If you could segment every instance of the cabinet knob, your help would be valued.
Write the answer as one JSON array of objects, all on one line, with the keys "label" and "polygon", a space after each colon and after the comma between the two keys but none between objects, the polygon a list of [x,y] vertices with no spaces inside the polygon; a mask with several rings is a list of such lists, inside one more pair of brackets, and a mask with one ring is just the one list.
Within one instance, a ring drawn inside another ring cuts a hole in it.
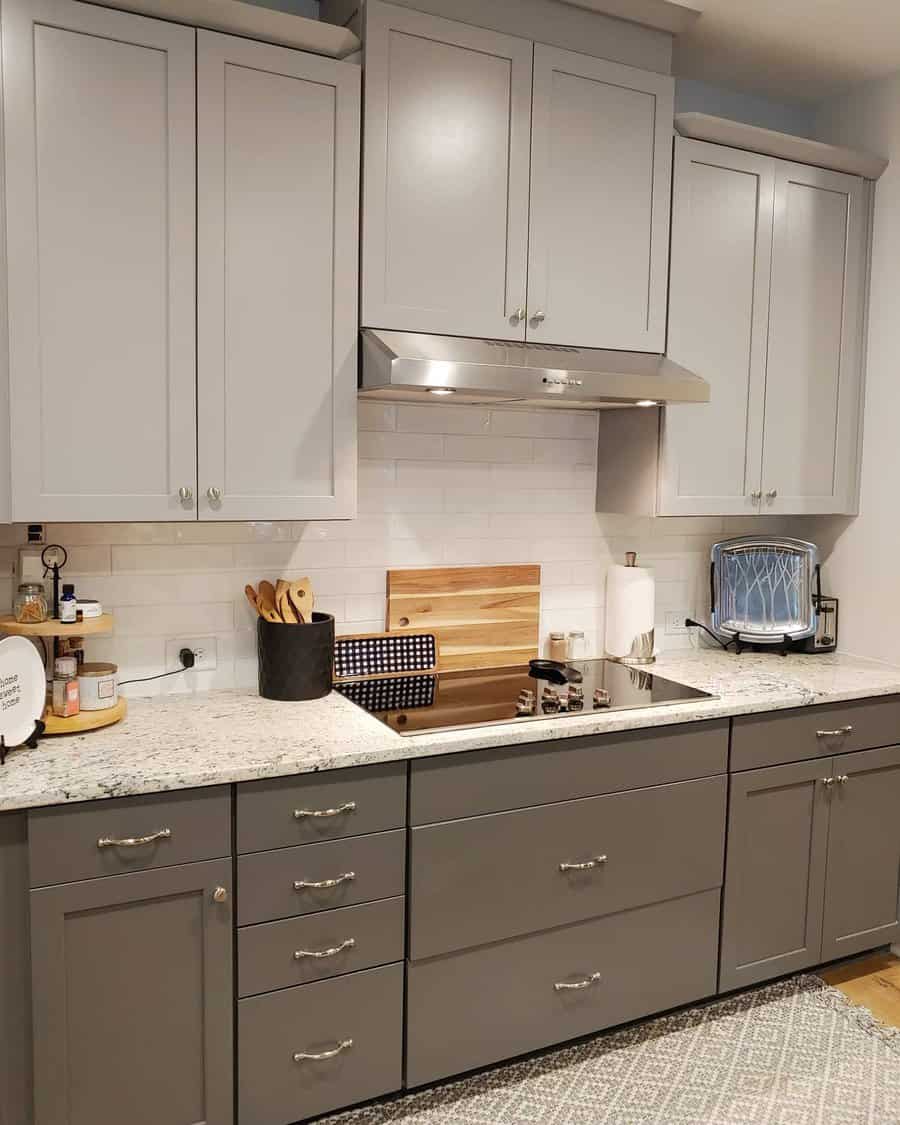
[{"label": "cabinet knob", "polygon": [[545,312],[542,310],[538,310],[533,314],[532,318],[532,323],[536,325],[542,323],[545,319]]},{"label": "cabinet knob", "polygon": [[774,500],[777,496],[777,489],[773,489],[768,491],[767,491],[765,495],[768,500]]},{"label": "cabinet knob", "polygon": [[223,903],[227,901],[228,897],[228,892],[226,888],[222,886],[217,886],[213,892],[212,897],[213,901],[217,903]]},{"label": "cabinet knob", "polygon": [[761,500],[762,496],[761,490],[754,490],[750,492],[750,498],[752,502],[757,503]]},{"label": "cabinet knob", "polygon": [[191,487],[187,486],[182,486],[178,492],[178,497],[183,504],[189,503],[193,498],[193,491]]},{"label": "cabinet knob", "polygon": [[514,310],[511,319],[519,323],[525,320],[527,313],[525,307],[520,306]]},{"label": "cabinet knob", "polygon": [[219,502],[222,498],[222,490],[219,488],[214,486],[210,486],[207,491],[207,497],[210,502],[214,504]]}]

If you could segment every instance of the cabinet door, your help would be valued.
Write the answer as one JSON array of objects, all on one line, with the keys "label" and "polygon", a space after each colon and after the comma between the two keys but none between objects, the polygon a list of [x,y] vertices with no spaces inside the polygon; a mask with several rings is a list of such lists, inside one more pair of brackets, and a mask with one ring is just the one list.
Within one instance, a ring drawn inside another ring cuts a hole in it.
[{"label": "cabinet door", "polygon": [[831,801],[822,960],[832,960],[899,940],[898,897],[900,885],[900,745],[834,758],[833,773],[837,781],[831,790]]},{"label": "cabinet door", "polygon": [[244,39],[200,31],[198,37],[198,359],[199,516],[211,520],[350,518],[355,514],[360,67]]},{"label": "cabinet door", "polygon": [[660,515],[702,515],[755,514],[759,507],[775,170],[772,158],[676,137],[672,226],[668,356],[706,379],[712,390],[709,404],[666,406],[663,416],[659,490]]},{"label": "cabinet door", "polygon": [[372,0],[367,4],[365,60],[366,74],[363,239],[362,323],[366,326],[477,337],[524,340],[533,44],[527,41]]},{"label": "cabinet door", "polygon": [[674,79],[554,47],[535,45],[534,71],[527,336],[535,342],[660,352],[665,349]]},{"label": "cabinet door", "polygon": [[72,0],[5,0],[3,20],[13,518],[17,520],[193,520],[193,502],[179,499],[179,490],[196,488],[195,389],[195,33],[192,29]]},{"label": "cabinet door", "polygon": [[856,509],[866,261],[868,192],[862,179],[843,174],[779,161],[777,165],[775,219],[769,328],[762,485],[764,511],[783,514],[853,513]]},{"label": "cabinet door", "polygon": [[[34,1024],[35,1125],[230,1125],[233,1119],[233,995],[231,891],[231,860],[224,859],[45,888],[30,893]],[[212,897],[217,886],[225,889],[229,898],[219,904]]]},{"label": "cabinet door", "polygon": [[828,822],[827,788],[822,779],[831,775],[830,760],[760,769],[733,775],[731,782],[720,970],[720,991],[737,988],[801,969],[820,961]]}]

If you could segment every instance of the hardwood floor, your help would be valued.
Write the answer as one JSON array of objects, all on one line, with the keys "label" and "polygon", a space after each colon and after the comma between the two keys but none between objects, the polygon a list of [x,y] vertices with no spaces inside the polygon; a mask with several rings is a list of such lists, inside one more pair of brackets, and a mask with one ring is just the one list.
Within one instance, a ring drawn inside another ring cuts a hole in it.
[{"label": "hardwood floor", "polygon": [[900,958],[886,952],[880,952],[844,962],[820,971],[819,975],[829,984],[838,988],[853,1002],[867,1007],[880,1022],[900,1028]]}]

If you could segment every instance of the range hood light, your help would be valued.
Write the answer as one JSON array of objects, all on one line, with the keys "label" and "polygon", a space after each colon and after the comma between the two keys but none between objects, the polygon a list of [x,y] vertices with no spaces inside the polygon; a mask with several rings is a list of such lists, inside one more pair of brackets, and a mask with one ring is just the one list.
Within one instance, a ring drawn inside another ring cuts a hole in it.
[{"label": "range hood light", "polygon": [[658,405],[657,400],[646,399],[637,401],[635,405],[639,407],[654,407]]},{"label": "range hood light", "polygon": [[446,387],[435,387],[427,389],[429,394],[440,396],[445,396],[452,395],[456,393],[455,389]]}]

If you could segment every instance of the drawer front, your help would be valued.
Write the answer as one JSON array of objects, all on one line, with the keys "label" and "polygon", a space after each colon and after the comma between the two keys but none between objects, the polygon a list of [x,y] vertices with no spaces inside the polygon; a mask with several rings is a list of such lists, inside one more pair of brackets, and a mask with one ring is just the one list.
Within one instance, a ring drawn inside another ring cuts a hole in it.
[{"label": "drawer front", "polygon": [[[712,891],[551,931],[408,966],[407,1083],[415,1086],[710,996],[715,992],[718,936],[719,892]],[[586,987],[557,991],[553,985],[589,982]]]},{"label": "drawer front", "polygon": [[[725,831],[726,777],[718,777],[417,828],[411,832],[410,958],[420,959],[718,887],[722,882]],[[561,864],[589,864],[584,870],[561,870]]]},{"label": "drawer front", "polygon": [[242,928],[238,933],[239,996],[249,996],[403,960],[404,952],[405,898],[399,897],[381,901],[321,912],[315,914]]},{"label": "drawer front", "polygon": [[244,783],[237,788],[237,852],[245,853],[348,837],[403,827],[406,823],[406,763],[392,763],[387,765],[338,770],[270,781]]},{"label": "drawer front", "polygon": [[413,761],[410,778],[410,824],[420,825],[726,773],[728,748],[728,720],[677,725],[673,727],[552,741],[538,744]]},{"label": "drawer front", "polygon": [[[244,925],[317,912],[405,894],[405,829],[366,836],[240,856],[238,860],[238,925]],[[298,884],[324,884],[319,887]]]},{"label": "drawer front", "polygon": [[[396,964],[238,1001],[239,1050],[239,1121],[245,1125],[285,1125],[399,1089],[402,1081],[402,1022],[403,966]],[[332,1055],[321,1059],[294,1059],[297,1054]]]},{"label": "drawer front", "polygon": [[880,699],[869,699],[831,705],[816,706],[758,715],[736,717],[733,721],[731,752],[731,768],[738,771],[817,758],[900,743],[900,697],[891,696]]},{"label": "drawer front", "polygon": [[30,880],[33,887],[61,883],[231,856],[231,798],[228,786],[172,794],[134,797],[42,809],[31,812],[28,819]]}]

